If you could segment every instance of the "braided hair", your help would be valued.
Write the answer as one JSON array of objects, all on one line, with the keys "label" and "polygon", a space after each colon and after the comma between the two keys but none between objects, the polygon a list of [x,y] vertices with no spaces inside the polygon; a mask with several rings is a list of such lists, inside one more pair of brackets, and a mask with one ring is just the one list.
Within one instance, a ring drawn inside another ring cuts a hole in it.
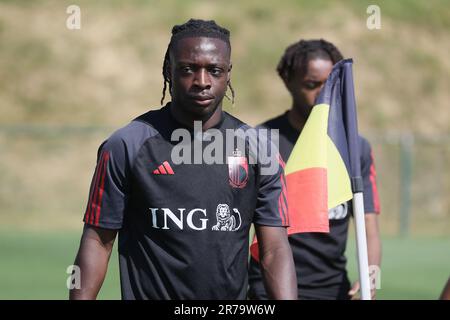
[{"label": "braided hair", "polygon": [[334,64],[343,59],[341,52],[331,43],[325,40],[321,39],[319,40],[301,40],[289,46],[282,57],[277,67],[277,72],[284,82],[289,82],[293,77],[295,73],[299,71],[301,74],[305,74],[309,60],[319,59],[331,60],[333,64]]},{"label": "braided hair", "polygon": [[[231,52],[230,37],[230,31],[218,25],[217,25],[215,21],[211,20],[190,19],[189,21],[181,25],[175,25],[172,29],[172,36],[166,51],[162,69],[162,74],[164,79],[164,83],[162,92],[161,105],[163,105],[167,87],[169,88],[169,92],[171,96],[172,81],[170,75],[170,51],[178,40],[189,37],[200,37],[217,38],[223,40],[227,45]],[[232,96],[231,100],[234,105],[235,93],[230,80],[227,85],[230,88]],[[230,98],[226,95],[229,100]]]}]

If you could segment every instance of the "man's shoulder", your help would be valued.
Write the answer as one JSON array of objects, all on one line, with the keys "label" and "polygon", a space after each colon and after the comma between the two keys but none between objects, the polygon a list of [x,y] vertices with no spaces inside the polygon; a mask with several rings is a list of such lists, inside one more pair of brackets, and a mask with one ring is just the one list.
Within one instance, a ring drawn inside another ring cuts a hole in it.
[{"label": "man's shoulder", "polygon": [[287,115],[287,114],[285,111],[284,113],[268,120],[257,126],[263,128],[275,129],[279,129],[283,127],[285,123]]},{"label": "man's shoulder", "polygon": [[161,110],[152,110],[139,116],[126,125],[118,129],[111,134],[105,142],[105,145],[112,149],[123,148],[128,148],[132,147],[136,148],[143,144],[146,140],[155,136],[159,133],[157,129],[147,120],[151,119],[159,114]]},{"label": "man's shoulder", "polygon": [[363,136],[359,135],[359,140],[360,156],[362,163],[362,165],[367,164],[371,164],[373,161],[372,147],[369,141]]},{"label": "man's shoulder", "polygon": [[361,146],[369,146],[370,148],[370,143],[367,138],[363,136],[360,133],[359,136],[359,141]]},{"label": "man's shoulder", "polygon": [[224,126],[228,129],[238,129],[247,130],[252,128],[252,126],[248,125],[248,124],[232,115],[227,112],[223,111],[224,117]]},{"label": "man's shoulder", "polygon": [[162,124],[165,125],[169,119],[169,107],[165,106],[158,109],[153,110],[149,110],[149,111],[135,118],[131,123],[135,122],[138,123],[143,124],[152,128],[158,131],[158,127]]},{"label": "man's shoulder", "polygon": [[371,145],[367,138],[361,135],[359,135],[359,139],[360,151],[362,155],[366,154],[371,152]]}]

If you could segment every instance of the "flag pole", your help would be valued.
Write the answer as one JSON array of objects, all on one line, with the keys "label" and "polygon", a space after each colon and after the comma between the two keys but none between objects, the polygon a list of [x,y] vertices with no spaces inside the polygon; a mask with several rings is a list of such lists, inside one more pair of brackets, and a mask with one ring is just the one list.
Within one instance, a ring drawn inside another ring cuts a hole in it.
[{"label": "flag pole", "polygon": [[361,171],[358,128],[357,121],[357,115],[352,69],[352,59],[346,59],[343,65],[343,82],[341,87],[343,94],[343,105],[347,106],[344,115],[344,120],[347,126],[347,134],[350,159],[351,183],[353,195],[353,213],[355,222],[357,255],[361,296],[361,300],[371,300],[371,294],[369,277],[368,254],[365,221],[364,202],[363,198],[364,186]]},{"label": "flag pole", "polygon": [[350,179],[351,189],[353,196],[353,214],[355,223],[356,235],[357,259],[358,265],[361,300],[371,300],[371,294],[369,278],[368,253],[365,223],[364,201],[363,198],[364,186],[361,174],[360,140],[358,132],[356,103],[355,98],[352,69],[353,59],[345,59],[336,63],[325,84],[316,100],[316,104],[323,103],[330,105],[328,128],[328,134],[338,148],[340,154],[343,159],[347,159],[346,165]]},{"label": "flag pole", "polygon": [[369,276],[368,255],[364,211],[363,192],[355,192],[353,198],[353,212],[355,224],[357,257],[361,295],[361,300],[371,300],[370,280]]}]

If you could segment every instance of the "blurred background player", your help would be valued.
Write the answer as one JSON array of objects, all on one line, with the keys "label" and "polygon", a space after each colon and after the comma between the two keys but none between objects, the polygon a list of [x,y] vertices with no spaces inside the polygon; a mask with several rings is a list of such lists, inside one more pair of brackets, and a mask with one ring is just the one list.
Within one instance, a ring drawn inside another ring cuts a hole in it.
[{"label": "blurred background player", "polygon": [[[355,299],[360,286],[358,281],[351,286],[347,275],[345,254],[351,208],[349,203],[344,203],[329,211],[330,233],[302,233],[289,236],[289,241],[293,252],[297,275],[299,299]],[[332,43],[322,40],[302,40],[289,46],[282,57],[277,68],[278,73],[292,97],[292,106],[290,110],[277,117],[267,121],[262,126],[272,129],[279,129],[280,137],[280,151],[282,158],[286,162],[307,120],[316,99],[335,63],[343,59],[342,55]],[[362,137],[360,139],[361,161],[361,169],[364,182],[364,194],[365,218],[368,248],[369,266],[379,266],[381,261],[381,243],[379,235],[378,223],[379,203],[376,182],[376,175],[371,147],[367,140]],[[263,299],[267,298],[262,282],[261,274],[257,261],[252,258],[249,271],[249,299]],[[372,297],[375,298],[375,290],[372,290]]]}]

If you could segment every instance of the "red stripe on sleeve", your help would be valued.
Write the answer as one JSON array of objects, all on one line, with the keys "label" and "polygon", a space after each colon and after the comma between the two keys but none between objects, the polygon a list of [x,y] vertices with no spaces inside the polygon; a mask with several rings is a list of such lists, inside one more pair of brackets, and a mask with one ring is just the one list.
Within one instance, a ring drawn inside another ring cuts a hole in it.
[{"label": "red stripe on sleeve", "polygon": [[377,213],[380,213],[380,211],[379,196],[376,181],[376,172],[374,164],[374,159],[373,154],[371,151],[371,155],[372,163],[370,169],[370,179],[372,186],[372,193],[374,204],[374,208]]},{"label": "red stripe on sleeve", "polygon": [[97,209],[95,217],[95,225],[98,226],[101,212],[102,201],[103,191],[104,193],[105,178],[107,171],[107,166],[109,158],[109,152],[106,152],[104,162],[104,166],[101,179],[100,182],[99,196],[97,205]]},{"label": "red stripe on sleeve", "polygon": [[281,204],[283,210],[284,218],[283,226],[285,226],[289,225],[288,213],[288,209],[284,198],[281,194],[280,198]]},{"label": "red stripe on sleeve", "polygon": [[95,213],[97,205],[99,190],[100,179],[103,173],[104,168],[104,164],[105,152],[102,152],[101,158],[99,164],[99,170],[98,177],[97,181],[95,185],[95,191],[94,196],[89,215],[89,222],[90,224],[94,224]]},{"label": "red stripe on sleeve", "polygon": [[98,164],[96,167],[92,181],[90,193],[88,202],[85,214],[85,221],[88,222],[89,220],[89,212],[90,212],[96,185],[98,177]]},{"label": "red stripe on sleeve", "polygon": [[282,186],[282,191],[280,197],[283,199],[281,199],[284,210],[285,217],[285,225],[289,225],[289,220],[288,207],[287,202],[288,204],[288,196],[285,178],[283,175],[280,175],[280,178]]},{"label": "red stripe on sleeve", "polygon": [[278,157],[278,161],[280,165],[283,169],[284,171],[285,167],[285,163],[282,158],[280,154],[278,154],[277,159]]},{"label": "red stripe on sleeve", "polygon": [[278,209],[282,224],[283,226],[285,223],[284,219],[283,208],[281,202],[282,202],[281,198],[281,194],[280,197],[278,199]]},{"label": "red stripe on sleeve", "polygon": [[84,220],[88,223],[91,223],[92,218],[91,217],[93,209],[93,208],[97,194],[98,185],[99,181],[102,164],[103,162],[102,163],[103,155],[105,154],[102,153],[98,162],[97,165],[95,172],[95,177],[93,181],[91,198],[88,204],[88,208],[86,214],[86,220]]}]

